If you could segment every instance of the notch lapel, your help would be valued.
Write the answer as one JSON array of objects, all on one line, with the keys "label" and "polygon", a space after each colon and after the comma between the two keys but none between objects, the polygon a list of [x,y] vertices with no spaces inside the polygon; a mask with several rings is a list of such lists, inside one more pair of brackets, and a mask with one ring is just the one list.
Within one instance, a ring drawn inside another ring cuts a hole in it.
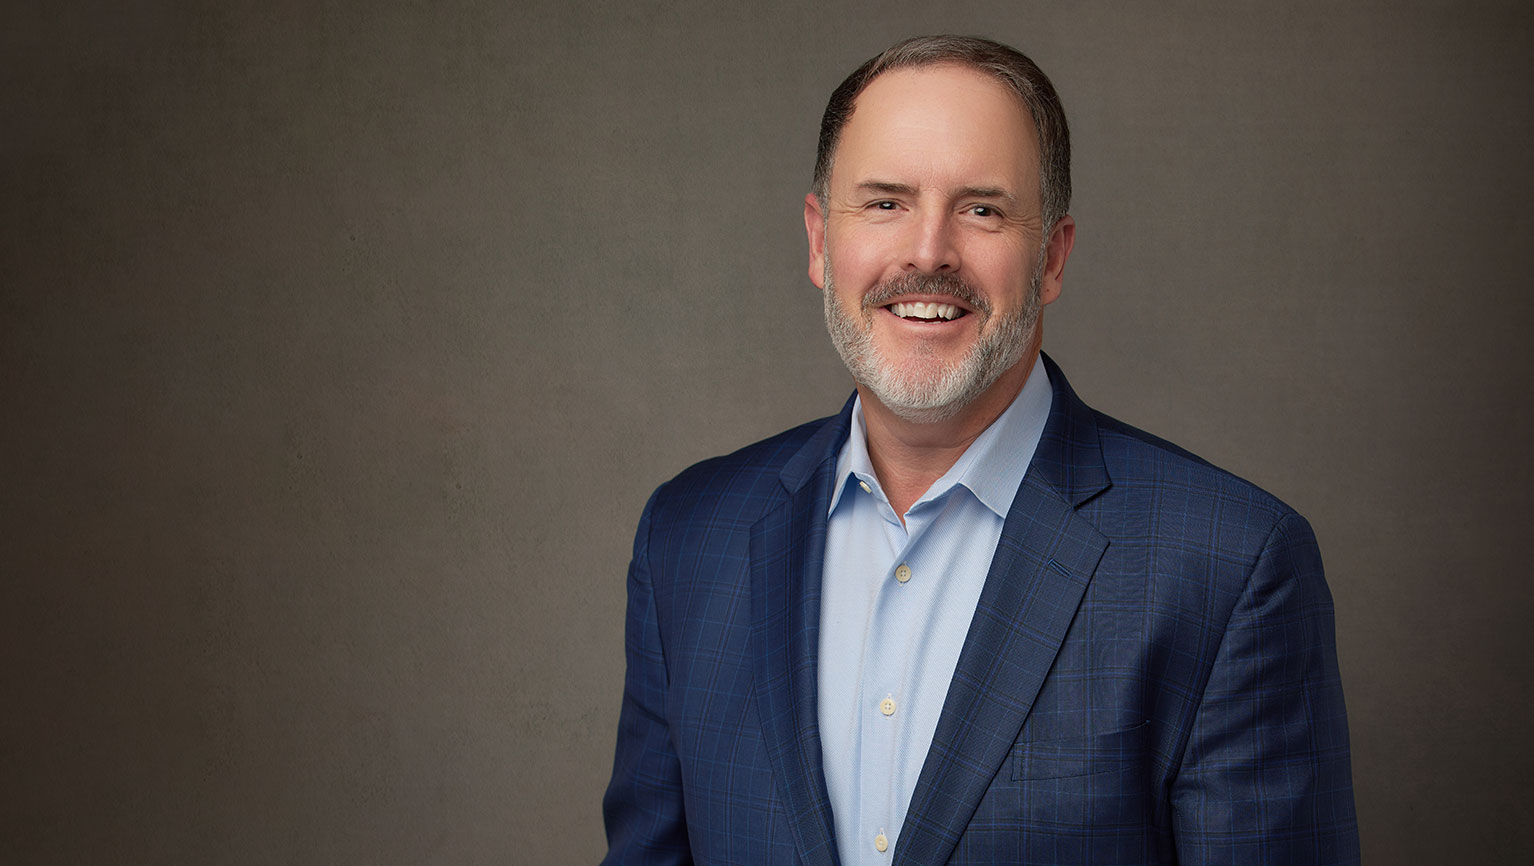
[{"label": "notch lapel", "polygon": [[846,436],[852,403],[850,399],[840,416],[826,425],[784,468],[782,478],[787,494],[752,527],[749,545],[751,581],[751,632],[755,700],[778,794],[784,804],[802,861],[807,866],[837,865],[832,815],[824,774],[818,725],[817,676],[821,589],[828,510],[837,448]]},{"label": "notch lapel", "polygon": [[895,863],[945,863],[1014,744],[1109,541],[1075,508],[1108,486],[1093,416],[1070,389],[1058,367],[1046,356],[1044,361],[1055,390],[1051,413],[1033,460],[1010,509],[897,844]]}]

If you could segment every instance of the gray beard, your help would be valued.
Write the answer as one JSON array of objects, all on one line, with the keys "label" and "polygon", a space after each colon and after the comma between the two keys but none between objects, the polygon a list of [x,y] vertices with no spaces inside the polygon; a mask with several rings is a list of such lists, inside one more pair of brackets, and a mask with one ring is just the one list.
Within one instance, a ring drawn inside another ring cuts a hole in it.
[{"label": "gray beard", "polygon": [[[902,274],[879,283],[863,298],[859,317],[844,310],[834,291],[829,250],[826,255],[824,301],[825,319],[833,344],[856,382],[869,390],[898,417],[916,423],[933,423],[953,418],[1021,360],[1030,349],[1041,308],[1040,289],[1045,252],[1042,248],[1025,297],[1018,309],[995,313],[990,302],[957,276],[941,274]],[[902,368],[883,358],[872,336],[873,314],[899,296],[910,294],[951,296],[975,311],[967,315],[980,315],[979,338],[966,355],[956,363],[946,363],[936,354],[924,354]]]}]

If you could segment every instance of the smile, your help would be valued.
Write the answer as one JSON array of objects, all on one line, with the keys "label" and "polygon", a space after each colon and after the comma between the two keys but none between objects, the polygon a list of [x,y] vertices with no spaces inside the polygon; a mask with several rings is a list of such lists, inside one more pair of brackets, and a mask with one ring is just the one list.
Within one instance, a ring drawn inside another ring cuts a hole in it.
[{"label": "smile", "polygon": [[908,320],[931,322],[936,321],[950,321],[961,317],[966,314],[965,310],[953,304],[912,302],[896,302],[885,307],[895,315]]}]

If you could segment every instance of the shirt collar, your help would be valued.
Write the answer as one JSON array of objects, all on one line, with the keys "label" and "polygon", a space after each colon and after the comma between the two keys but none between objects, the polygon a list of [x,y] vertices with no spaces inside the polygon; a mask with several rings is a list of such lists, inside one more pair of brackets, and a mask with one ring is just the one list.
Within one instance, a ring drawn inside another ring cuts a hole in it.
[{"label": "shirt collar", "polygon": [[[1005,411],[977,437],[955,463],[912,507],[941,497],[957,486],[964,486],[986,507],[1004,519],[1020,486],[1048,418],[1052,400],[1052,389],[1040,354],[1036,360],[1022,389]],[[855,485],[852,479],[869,485],[872,495],[884,500],[868,454],[861,396],[854,403],[849,434],[839,453],[835,476],[836,482],[827,515],[834,513],[845,492]]]}]

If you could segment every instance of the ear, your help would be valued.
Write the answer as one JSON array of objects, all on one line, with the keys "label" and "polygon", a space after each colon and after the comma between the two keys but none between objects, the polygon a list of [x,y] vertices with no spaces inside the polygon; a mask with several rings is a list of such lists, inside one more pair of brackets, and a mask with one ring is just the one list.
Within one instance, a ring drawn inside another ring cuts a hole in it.
[{"label": "ear", "polygon": [[1059,297],[1062,291],[1063,275],[1066,262],[1073,248],[1075,224],[1071,215],[1065,214],[1057,221],[1047,242],[1047,254],[1040,286],[1040,297],[1043,304],[1050,304]]},{"label": "ear", "polygon": [[809,251],[808,272],[811,281],[819,288],[824,289],[825,243],[825,218],[818,198],[813,192],[805,196],[804,207],[804,219]]}]

